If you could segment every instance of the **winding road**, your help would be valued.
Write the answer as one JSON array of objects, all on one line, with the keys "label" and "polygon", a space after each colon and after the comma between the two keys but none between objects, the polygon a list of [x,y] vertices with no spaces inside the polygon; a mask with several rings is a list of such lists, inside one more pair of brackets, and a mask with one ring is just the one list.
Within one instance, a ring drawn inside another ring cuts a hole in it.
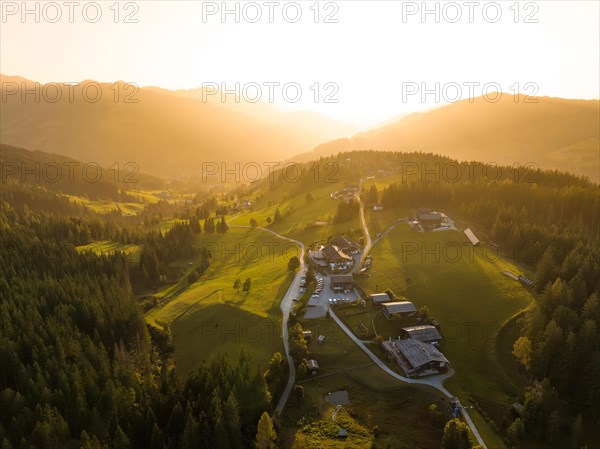
[{"label": "winding road", "polygon": [[[281,239],[297,244],[301,250],[299,256],[301,266],[282,299],[280,307],[283,315],[282,326],[282,336],[289,368],[288,380],[285,388],[273,413],[280,416],[288,400],[295,381],[295,366],[289,350],[288,319],[293,307],[293,298],[298,290],[301,276],[307,272],[304,262],[305,247],[303,243],[297,240],[284,236],[264,227],[256,227],[257,229],[268,232]],[[426,385],[436,389],[449,398],[455,397],[443,386],[443,381],[455,374],[451,365],[447,373],[415,379],[402,376],[391,369],[364,344],[337,316],[329,306],[330,315],[337,324],[358,346],[371,360],[392,377],[410,384]],[[365,236],[366,244],[362,253],[360,266],[374,244],[381,238],[379,236],[373,243],[366,222],[364,204],[359,198],[361,221]],[[465,408],[461,406],[462,417],[469,426],[479,445],[487,449],[486,445],[476,427]],[[382,237],[394,228],[398,222],[382,233]],[[251,226],[230,225],[239,228],[251,228]],[[362,186],[362,178],[358,186]]]},{"label": "winding road", "polygon": [[[366,346],[337,316],[330,306],[329,310],[330,315],[338,325],[358,346],[372,360],[382,369],[391,376],[406,383],[424,385],[432,387],[443,393],[446,397],[451,398],[455,397],[443,386],[443,381],[455,374],[451,365],[448,372],[440,375],[429,376],[426,378],[415,379],[402,376],[391,369],[369,349]],[[365,260],[364,259],[372,247],[379,239],[378,237],[372,244],[366,221],[363,202],[359,200],[360,206],[360,215],[363,228],[366,238],[366,244],[362,254],[361,263]],[[476,427],[465,408],[461,406],[460,410],[465,421],[469,426],[479,445],[486,449],[487,447]],[[396,223],[386,230],[382,235],[383,236],[393,229],[399,223]],[[359,185],[362,186],[362,178]]]},{"label": "winding road", "polygon": [[[301,265],[290,285],[287,291],[283,297],[280,306],[283,315],[282,326],[282,336],[289,369],[288,380],[285,388],[273,413],[280,416],[292,391],[295,380],[295,365],[290,353],[288,329],[287,323],[293,307],[293,299],[298,293],[301,276],[305,274],[306,270],[304,262],[305,247],[303,243],[299,241],[282,235],[264,227],[256,227],[256,229],[268,232],[281,239],[297,244],[300,248],[300,253],[298,256]],[[252,228],[251,226],[231,225],[231,227],[242,228]]]}]

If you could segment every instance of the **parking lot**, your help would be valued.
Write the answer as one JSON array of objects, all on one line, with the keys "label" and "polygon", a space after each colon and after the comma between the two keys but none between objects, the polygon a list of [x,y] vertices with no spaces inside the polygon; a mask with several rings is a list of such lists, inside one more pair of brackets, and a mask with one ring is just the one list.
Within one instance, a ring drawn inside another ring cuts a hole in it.
[{"label": "parking lot", "polygon": [[358,293],[354,289],[348,292],[335,292],[331,289],[329,276],[316,275],[317,285],[315,292],[308,302],[304,318],[307,319],[324,317],[330,305],[353,302],[359,299]]}]

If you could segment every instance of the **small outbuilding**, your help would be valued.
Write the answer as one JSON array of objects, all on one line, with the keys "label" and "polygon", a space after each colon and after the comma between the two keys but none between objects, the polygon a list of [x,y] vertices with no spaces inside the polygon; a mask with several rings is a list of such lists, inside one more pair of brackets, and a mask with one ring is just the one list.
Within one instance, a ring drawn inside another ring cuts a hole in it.
[{"label": "small outbuilding", "polygon": [[388,319],[396,318],[401,317],[413,315],[417,311],[413,303],[409,301],[400,301],[398,302],[393,302],[383,303],[382,306],[384,313]]},{"label": "small outbuilding", "polygon": [[393,298],[389,298],[391,297],[386,293],[375,293],[370,295],[370,299],[372,300],[373,304],[379,304],[388,302],[392,301]]},{"label": "small outbuilding", "polygon": [[479,239],[478,239],[470,228],[466,228],[468,229],[464,230],[464,233],[467,237],[473,246],[476,246],[480,243]]},{"label": "small outbuilding", "polygon": [[312,359],[308,360],[307,361],[307,367],[309,372],[314,375],[315,374],[318,372],[319,368],[319,366],[316,360]]},{"label": "small outbuilding", "polygon": [[402,338],[411,338],[427,343],[435,343],[439,342],[442,338],[437,328],[431,325],[420,325],[407,327],[402,328]]}]

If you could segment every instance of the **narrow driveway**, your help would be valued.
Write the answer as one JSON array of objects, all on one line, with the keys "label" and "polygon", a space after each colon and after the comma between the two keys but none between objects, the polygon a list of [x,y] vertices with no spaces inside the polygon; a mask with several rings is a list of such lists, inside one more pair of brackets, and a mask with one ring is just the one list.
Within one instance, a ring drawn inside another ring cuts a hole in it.
[{"label": "narrow driveway", "polygon": [[[299,289],[300,279],[306,272],[306,268],[304,262],[305,247],[303,243],[297,240],[286,237],[267,228],[261,227],[256,227],[256,229],[268,232],[283,240],[289,241],[297,244],[300,248],[300,253],[298,256],[301,265],[283,298],[280,307],[283,315],[282,326],[282,336],[287,359],[289,368],[288,380],[285,388],[274,411],[275,415],[280,415],[286,404],[294,384],[295,380],[295,365],[290,353],[288,329],[288,319],[293,307],[293,298],[296,296]],[[250,226],[232,225],[232,227],[243,228],[251,228]]]},{"label": "narrow driveway", "polygon": [[[443,386],[443,381],[454,374],[454,369],[450,366],[448,372],[440,375],[429,376],[426,378],[416,379],[405,377],[397,373],[390,368],[366,347],[366,345],[348,329],[346,325],[339,319],[330,307],[330,315],[338,325],[379,367],[398,380],[411,384],[427,385],[434,388],[443,393],[446,397],[451,398],[455,397]],[[469,426],[478,443],[485,448],[487,447],[465,408],[461,406],[461,412],[463,417]]]},{"label": "narrow driveway", "polygon": [[[454,369],[450,366],[448,372],[442,375],[428,376],[427,378],[417,379],[408,378],[400,375],[392,370],[365,346],[365,344],[358,338],[354,334],[335,314],[330,307],[330,315],[340,327],[377,365],[393,377],[404,382],[412,384],[428,385],[436,389],[449,398],[454,397],[443,385],[443,381],[454,374]],[[366,239],[366,244],[362,254],[361,265],[373,245],[366,222],[363,202],[359,200],[361,221]],[[482,447],[487,448],[483,440],[468,413],[462,406],[461,412],[464,419],[467,423],[478,442]],[[395,223],[382,233],[375,242],[384,235],[391,231],[391,230],[400,223]],[[361,179],[359,185],[359,191],[362,186],[363,180]]]}]

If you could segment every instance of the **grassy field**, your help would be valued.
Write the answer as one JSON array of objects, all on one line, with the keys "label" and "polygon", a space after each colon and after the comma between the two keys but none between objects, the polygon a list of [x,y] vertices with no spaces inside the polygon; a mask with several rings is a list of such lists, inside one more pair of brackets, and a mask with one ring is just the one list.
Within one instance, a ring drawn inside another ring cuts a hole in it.
[{"label": "grassy field", "polygon": [[[313,201],[307,201],[304,193],[292,196],[278,192],[265,192],[262,198],[254,203],[255,210],[241,213],[232,223],[239,225],[248,225],[252,217],[256,220],[260,226],[268,227],[274,231],[286,236],[299,240],[306,244],[312,243],[340,233],[354,233],[354,237],[358,238],[362,233],[359,218],[342,223],[334,224],[332,222],[339,201],[330,198],[330,194],[343,187],[342,183],[335,184],[326,184],[311,191]],[[267,223],[267,217],[273,218],[277,207],[283,215],[283,220],[277,223]],[[270,207],[269,202],[275,202]]]},{"label": "grassy field", "polygon": [[[289,257],[296,254],[296,248],[265,231],[233,228],[225,234],[203,235],[199,237],[198,246],[204,245],[212,251],[213,259],[208,271],[196,282],[189,286],[184,281],[181,290],[168,285],[159,295],[172,297],[166,304],[148,312],[145,319],[152,324],[170,324],[174,339],[175,357],[180,375],[185,376],[200,362],[219,352],[225,352],[236,360],[242,347],[265,368],[273,352],[283,352],[280,324],[281,320],[280,301],[293,277],[286,271]],[[243,283],[246,278],[251,278],[252,286],[250,294],[234,291],[233,286],[235,278],[240,278]],[[182,260],[175,264],[185,271],[192,260]]]},{"label": "grassy field", "polygon": [[[282,435],[285,448],[371,448],[374,441],[381,448],[389,441],[394,448],[438,448],[441,437],[441,424],[430,419],[427,409],[431,403],[437,403],[441,409],[446,410],[448,405],[438,392],[432,389],[409,386],[391,377],[378,367],[329,319],[304,320],[303,328],[312,330],[313,335],[326,334],[326,342],[321,346],[314,341],[309,343],[309,349],[321,368],[318,375],[300,382],[306,395],[302,401],[292,397],[283,417],[284,429]],[[339,390],[348,390],[351,404],[343,407],[336,424],[331,417],[335,407],[326,400],[327,394]],[[339,427],[347,428],[349,436],[343,440],[336,437]]]},{"label": "grassy field", "polygon": [[94,242],[89,244],[76,247],[78,252],[84,252],[91,251],[98,255],[108,255],[118,251],[126,254],[128,263],[138,263],[140,253],[141,245],[135,244],[124,244],[107,240]]},{"label": "grassy field", "polygon": [[[494,357],[496,336],[506,320],[528,305],[532,298],[529,292],[518,283],[500,274],[504,270],[520,271],[513,264],[488,254],[480,247],[470,247],[465,236],[460,232],[416,233],[407,225],[401,224],[375,246],[371,253],[374,258],[372,270],[362,283],[367,292],[382,291],[389,288],[413,301],[416,307],[427,306],[431,315],[440,322],[443,337],[442,348],[457,371],[456,375],[449,381],[449,386],[459,393],[473,392],[500,400],[506,399],[514,391],[509,385],[502,386],[507,380],[498,372]],[[457,248],[463,251],[460,255]]]},{"label": "grassy field", "polygon": [[77,202],[98,213],[104,214],[119,210],[126,215],[136,215],[144,209],[146,203],[140,202],[141,203],[133,202],[117,202],[109,200],[91,200],[82,197],[71,195],[65,195],[73,201]]},{"label": "grassy field", "polygon": [[[500,403],[510,402],[520,390],[521,382],[504,369],[507,360],[499,360],[497,353],[496,337],[506,322],[515,314],[526,307],[532,299],[530,292],[516,282],[501,274],[504,271],[523,272],[520,268],[499,257],[487,246],[472,247],[462,232],[450,231],[431,233],[417,233],[405,224],[401,224],[375,245],[371,252],[373,256],[373,268],[361,283],[367,292],[378,292],[390,288],[398,295],[404,295],[418,307],[427,306],[431,315],[440,322],[442,337],[441,348],[456,370],[455,375],[447,381],[446,386],[464,401],[472,394]],[[503,357],[506,358],[506,347],[512,344],[514,336],[504,335],[502,346]],[[491,447],[503,447],[498,439]],[[493,433],[491,429],[483,428],[483,433]],[[378,316],[375,320],[376,325],[382,321]],[[382,335],[387,327],[382,327]]]}]

